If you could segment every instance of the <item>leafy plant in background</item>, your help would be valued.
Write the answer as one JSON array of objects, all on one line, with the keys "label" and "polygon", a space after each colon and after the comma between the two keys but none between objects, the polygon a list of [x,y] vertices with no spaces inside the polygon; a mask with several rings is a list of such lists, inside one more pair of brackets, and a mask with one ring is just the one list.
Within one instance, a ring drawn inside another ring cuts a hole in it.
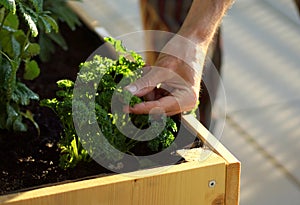
[{"label": "leafy plant in background", "polygon": [[48,0],[47,7],[52,10],[52,14],[49,10],[44,9],[44,0],[0,0],[0,90],[0,129],[4,129],[18,131],[27,131],[26,124],[23,123],[23,117],[25,117],[33,122],[38,129],[37,123],[34,120],[30,111],[22,112],[21,107],[29,104],[31,100],[39,100],[38,95],[31,90],[17,78],[17,73],[20,68],[24,68],[24,73],[23,78],[26,80],[32,80],[39,76],[40,70],[37,61],[34,60],[33,57],[41,54],[41,59],[46,59],[47,54],[53,50],[51,46],[53,41],[59,44],[63,47],[66,47],[65,42],[58,32],[58,25],[56,20],[65,20],[73,29],[79,20],[67,12],[66,6],[62,6],[65,1],[58,1]]},{"label": "leafy plant in background", "polygon": [[[169,117],[163,119],[165,124],[164,128],[159,134],[155,126],[158,126],[157,121],[151,121],[149,115],[121,114],[116,114],[112,112],[111,105],[113,94],[123,99],[125,104],[129,102],[131,106],[144,100],[140,98],[132,95],[128,92],[124,91],[119,85],[121,80],[128,84],[141,75],[142,71],[141,69],[145,64],[141,56],[132,51],[128,51],[122,46],[121,42],[108,37],[105,40],[112,44],[119,55],[118,59],[114,60],[96,55],[93,59],[80,65],[81,72],[78,75],[77,80],[84,85],[93,86],[96,92],[95,103],[88,99],[88,102],[74,101],[76,109],[73,114],[76,118],[81,119],[82,125],[78,125],[80,129],[88,123],[91,125],[95,123],[100,127],[101,131],[109,143],[123,153],[131,153],[134,147],[141,143],[138,139],[145,137],[141,131],[149,127],[153,127],[149,132],[157,137],[147,142],[148,148],[153,151],[158,151],[167,147],[174,141],[174,134],[177,130],[175,122]],[[60,89],[57,93],[57,98],[42,100],[42,105],[50,107],[56,112],[60,119],[64,130],[59,146],[62,152],[60,160],[62,168],[67,168],[76,166],[80,161],[90,161],[91,159],[88,153],[90,153],[94,156],[101,155],[109,160],[116,161],[120,160],[123,156],[116,153],[110,153],[103,149],[99,150],[95,143],[88,143],[91,147],[84,146],[88,151],[83,148],[82,143],[86,143],[86,140],[97,140],[97,136],[87,130],[85,139],[78,139],[72,119],[72,104],[74,83],[69,80],[58,81],[58,85]],[[116,125],[117,120],[121,120],[122,126],[126,126],[130,121],[138,128],[137,132],[130,134],[137,137],[134,139],[128,138],[120,131]],[[94,95],[83,90],[81,97],[93,96]],[[96,116],[96,122],[92,122],[92,117],[95,112]],[[101,77],[100,83],[96,81]]]},{"label": "leafy plant in background", "polygon": [[[67,6],[67,0],[44,0],[44,10],[51,11],[50,15],[55,21],[59,23],[62,22],[67,24],[71,30],[75,30],[77,26],[80,26],[81,24],[80,20],[79,20],[77,15]],[[68,46],[64,38],[61,34],[60,32],[50,32],[50,33],[41,25],[39,25],[40,31],[40,33],[38,39],[38,43],[41,47],[39,57],[43,62],[47,61],[51,59],[51,55],[55,52],[55,44],[59,45],[62,49],[67,50]],[[72,0],[75,1],[81,1],[79,0]]]},{"label": "leafy plant in background", "polygon": [[36,61],[31,58],[39,54],[40,50],[40,46],[30,40],[38,36],[38,27],[37,25],[40,21],[49,33],[53,30],[58,31],[58,27],[54,19],[50,17],[48,12],[43,10],[42,1],[0,0],[0,35],[1,36],[0,43],[1,52],[0,65],[0,93],[1,97],[0,104],[0,128],[5,129],[19,131],[24,131],[27,129],[25,124],[22,121],[22,116],[26,116],[31,119],[33,119],[29,112],[24,113],[20,111],[20,106],[28,105],[31,100],[38,100],[38,96],[17,78],[17,71],[21,66],[25,68],[24,79],[31,80],[35,78],[39,75],[40,70]]}]

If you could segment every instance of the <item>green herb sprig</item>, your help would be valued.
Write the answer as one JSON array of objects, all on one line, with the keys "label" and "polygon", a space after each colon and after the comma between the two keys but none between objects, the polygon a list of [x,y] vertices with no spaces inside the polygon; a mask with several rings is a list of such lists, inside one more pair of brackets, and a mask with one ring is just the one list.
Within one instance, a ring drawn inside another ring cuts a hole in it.
[{"label": "green herb sprig", "polygon": [[[143,99],[136,96],[132,96],[129,92],[124,90],[120,84],[127,85],[142,76],[142,69],[145,65],[145,63],[140,55],[133,51],[127,51],[120,41],[112,38],[106,38],[105,41],[111,44],[119,56],[115,61],[111,59],[97,55],[94,56],[92,60],[85,62],[80,65],[80,71],[77,78],[82,84],[93,87],[95,94],[84,91],[80,95],[85,98],[95,99],[95,102],[89,101],[87,102],[75,101],[76,113],[72,113],[72,106],[74,82],[67,80],[62,80],[57,83],[60,89],[57,93],[57,98],[43,100],[41,104],[49,107],[55,111],[59,117],[63,126],[64,131],[59,146],[62,152],[60,160],[61,167],[65,169],[76,166],[79,162],[87,162],[91,161],[91,155],[104,157],[108,160],[117,161],[122,160],[123,154],[107,154],[106,149],[98,150],[96,144],[93,148],[93,143],[87,143],[87,140],[94,140],[98,138],[87,130],[85,139],[78,139],[72,119],[72,114],[80,120],[84,124],[76,126],[83,127],[88,123],[90,124],[97,123],[108,142],[122,153],[134,154],[132,151],[137,149],[142,142],[139,140],[144,138],[145,133],[156,136],[154,139],[145,142],[150,152],[159,151],[168,147],[174,141],[177,128],[176,124],[170,117],[162,118],[163,123],[166,127],[160,132],[157,131],[161,123],[151,120],[151,116],[147,115],[126,114],[121,112],[117,114],[111,111],[111,104],[114,95],[118,96],[124,104],[128,103],[132,106],[143,101]],[[118,121],[122,126],[126,127],[129,123],[133,123],[138,132],[129,133],[136,138],[129,138],[122,133],[117,126]],[[94,112],[96,115],[96,122],[92,121]],[[150,132],[140,132],[151,127]],[[100,82],[96,81],[101,78]]]}]

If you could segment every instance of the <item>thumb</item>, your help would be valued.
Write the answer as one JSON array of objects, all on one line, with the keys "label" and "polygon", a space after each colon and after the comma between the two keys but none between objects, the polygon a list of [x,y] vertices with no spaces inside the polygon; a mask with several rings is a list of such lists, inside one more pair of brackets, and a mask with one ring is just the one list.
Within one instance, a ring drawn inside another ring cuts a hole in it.
[{"label": "thumb", "polygon": [[152,91],[160,82],[160,79],[157,74],[158,74],[158,72],[151,69],[150,71],[145,74],[145,75],[138,79],[134,82],[125,87],[125,89],[132,93],[132,94],[137,96],[140,97],[145,95]]}]

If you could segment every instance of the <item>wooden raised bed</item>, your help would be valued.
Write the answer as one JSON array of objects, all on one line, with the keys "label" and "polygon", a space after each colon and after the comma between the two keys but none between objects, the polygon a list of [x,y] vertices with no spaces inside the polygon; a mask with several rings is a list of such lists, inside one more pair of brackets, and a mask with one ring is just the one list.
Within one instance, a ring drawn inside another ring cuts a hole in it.
[{"label": "wooden raised bed", "polygon": [[201,140],[214,151],[209,156],[206,160],[199,162],[188,162],[168,167],[151,169],[134,172],[127,174],[118,174],[62,184],[39,188],[32,190],[8,195],[0,196],[0,204],[3,205],[51,205],[55,204],[72,205],[154,205],[194,205],[198,204],[205,205],[235,205],[239,204],[240,172],[240,162],[211,134],[191,115],[187,115],[182,117],[183,122],[194,132],[198,135]]},{"label": "wooden raised bed", "polygon": [[[159,168],[138,171],[127,174],[118,174],[105,176],[101,176],[89,179],[67,182],[63,184],[55,184],[17,193],[0,196],[0,205],[199,205],[239,205],[240,177],[240,162],[201,124],[192,115],[186,115],[182,117],[183,123],[204,142],[213,151],[206,160],[190,162]],[[102,28],[97,20],[88,15],[88,9],[82,5],[75,2],[69,2],[71,7],[81,18],[85,24],[98,34]]]}]

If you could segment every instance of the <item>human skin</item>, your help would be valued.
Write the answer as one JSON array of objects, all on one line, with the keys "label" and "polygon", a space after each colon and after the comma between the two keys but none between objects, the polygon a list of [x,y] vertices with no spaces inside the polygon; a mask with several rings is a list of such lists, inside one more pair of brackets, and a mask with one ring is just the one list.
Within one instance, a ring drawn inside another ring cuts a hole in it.
[{"label": "human skin", "polygon": [[204,61],[208,48],[219,25],[228,8],[232,5],[233,0],[194,0],[183,24],[176,35],[165,45],[153,66],[145,68],[145,73],[142,77],[126,87],[133,95],[146,97],[147,101],[137,104],[132,107],[127,106],[123,109],[128,112],[137,114],[160,113],[164,113],[169,116],[183,112],[192,110],[197,105],[199,94]]}]

